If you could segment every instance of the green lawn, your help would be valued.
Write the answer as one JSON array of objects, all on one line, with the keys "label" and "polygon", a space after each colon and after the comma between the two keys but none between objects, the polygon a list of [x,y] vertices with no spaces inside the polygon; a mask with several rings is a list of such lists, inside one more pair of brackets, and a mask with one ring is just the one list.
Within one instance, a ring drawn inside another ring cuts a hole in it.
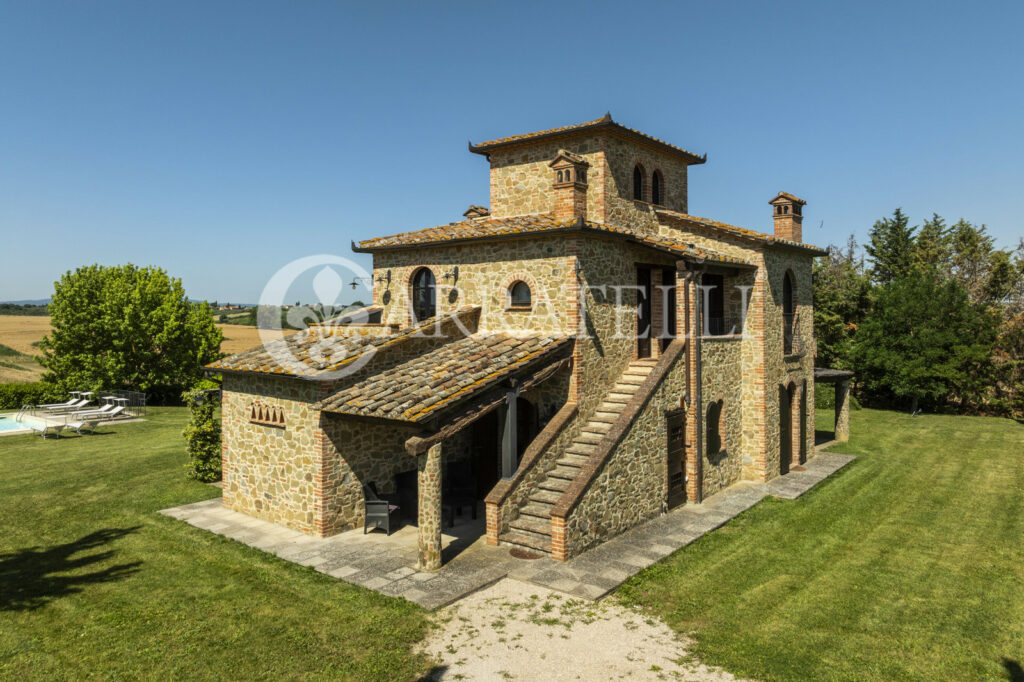
[{"label": "green lawn", "polygon": [[160,509],[218,496],[216,488],[184,480],[182,430],[188,414],[181,408],[151,408],[147,422],[107,427],[107,434],[44,441],[37,436],[0,437],[0,679],[156,678],[163,679],[341,678],[397,680],[414,678],[429,664],[409,651],[426,632],[425,612],[415,605],[355,587],[158,514]]},{"label": "green lawn", "polygon": [[[618,591],[625,601],[645,607],[696,640],[695,655],[737,674],[767,679],[925,680],[1024,679],[1024,510],[1024,426],[1010,420],[943,416],[910,417],[899,413],[863,410],[852,412],[852,441],[832,449],[859,456],[856,461],[796,502],[769,499],[698,542],[633,578]],[[819,428],[830,428],[829,414],[821,414]]]}]

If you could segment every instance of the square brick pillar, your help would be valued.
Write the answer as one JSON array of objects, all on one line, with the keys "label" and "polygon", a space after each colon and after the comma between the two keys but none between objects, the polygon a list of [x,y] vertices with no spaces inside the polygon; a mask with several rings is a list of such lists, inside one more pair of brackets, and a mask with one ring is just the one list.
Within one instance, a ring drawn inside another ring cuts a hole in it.
[{"label": "square brick pillar", "polygon": [[849,402],[850,384],[849,380],[836,382],[835,387],[835,414],[834,437],[836,441],[844,442],[849,440]]},{"label": "square brick pillar", "polygon": [[442,445],[439,443],[429,448],[427,452],[417,457],[418,481],[418,562],[417,567],[419,571],[438,571],[441,567],[441,531],[442,511],[441,507],[442,493]]}]

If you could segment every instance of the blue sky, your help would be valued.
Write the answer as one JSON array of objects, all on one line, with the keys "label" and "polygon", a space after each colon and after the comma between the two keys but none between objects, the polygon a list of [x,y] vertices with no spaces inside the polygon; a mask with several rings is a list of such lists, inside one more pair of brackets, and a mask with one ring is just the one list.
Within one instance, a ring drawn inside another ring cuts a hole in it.
[{"label": "blue sky", "polygon": [[[863,240],[872,222],[900,205],[918,222],[932,213],[984,223],[1005,247],[1024,235],[1024,48],[1018,34],[1024,20],[1022,3],[717,3],[516,3],[6,2],[0,12],[0,300],[47,297],[61,272],[91,262],[155,264],[182,278],[191,297],[254,302],[272,273],[292,259],[325,252],[350,257],[350,241],[458,220],[468,204],[488,202],[487,162],[466,151],[466,143],[592,119],[610,110],[616,120],[709,157],[707,164],[690,170],[690,212],[769,232],[769,199],[782,189],[807,198],[804,239],[819,244],[842,243],[851,232]],[[307,283],[299,283],[295,298],[311,299]]]}]

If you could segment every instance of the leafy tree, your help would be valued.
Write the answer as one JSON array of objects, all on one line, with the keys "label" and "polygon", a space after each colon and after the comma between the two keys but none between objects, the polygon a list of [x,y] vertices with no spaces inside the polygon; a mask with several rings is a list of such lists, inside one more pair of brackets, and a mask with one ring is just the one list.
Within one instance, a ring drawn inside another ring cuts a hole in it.
[{"label": "leafy tree", "polygon": [[980,404],[989,382],[989,370],[995,338],[996,319],[985,307],[972,304],[965,289],[955,281],[944,279],[935,268],[896,280],[879,289],[873,309],[858,330],[853,350],[859,380],[870,396],[892,403],[910,401],[912,410],[920,404],[932,407],[952,403],[974,408]]},{"label": "leafy tree", "polygon": [[909,226],[909,220],[899,207],[894,212],[892,218],[884,218],[876,222],[869,233],[869,242],[865,248],[872,262],[872,275],[875,282],[882,285],[887,284],[908,275],[914,265],[915,251],[914,235],[917,228]]},{"label": "leafy tree", "polygon": [[845,250],[835,246],[829,246],[827,255],[815,263],[813,274],[813,300],[818,362],[825,366],[842,369],[852,368],[850,353],[855,332],[870,308],[870,279],[865,271],[863,258],[857,256],[857,243],[851,234]]},{"label": "leafy tree", "polygon": [[209,482],[220,480],[222,472],[221,457],[221,422],[216,417],[216,409],[219,404],[218,392],[207,388],[197,387],[183,393],[181,397],[190,410],[191,419],[182,433],[187,442],[188,461],[185,466],[187,477],[198,481]]},{"label": "leafy tree", "polygon": [[157,401],[176,398],[183,389],[193,386],[202,376],[202,366],[217,358],[223,335],[214,324],[208,304],[188,302],[180,280],[169,276],[162,268],[128,266],[87,266],[65,273],[57,284],[50,307],[53,331],[39,344],[44,353],[40,361],[48,371],[44,378],[66,390],[102,390],[125,389],[144,391]]}]

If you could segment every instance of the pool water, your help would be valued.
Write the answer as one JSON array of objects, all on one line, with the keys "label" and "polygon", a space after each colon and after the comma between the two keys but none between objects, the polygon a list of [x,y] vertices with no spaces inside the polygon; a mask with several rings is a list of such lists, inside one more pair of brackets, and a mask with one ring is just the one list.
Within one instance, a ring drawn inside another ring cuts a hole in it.
[{"label": "pool water", "polygon": [[0,416],[0,433],[7,431],[26,430],[30,428],[27,424],[15,421],[15,414],[5,414]]}]

